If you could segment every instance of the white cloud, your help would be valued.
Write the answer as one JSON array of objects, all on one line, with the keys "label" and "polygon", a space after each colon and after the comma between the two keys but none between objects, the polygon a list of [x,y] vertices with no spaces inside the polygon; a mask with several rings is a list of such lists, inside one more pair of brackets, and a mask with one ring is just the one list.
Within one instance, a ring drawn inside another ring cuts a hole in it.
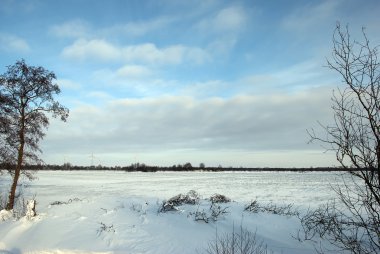
[{"label": "white cloud", "polygon": [[336,22],[337,16],[336,12],[342,1],[341,0],[333,1],[326,0],[321,2],[316,5],[312,5],[308,4],[306,6],[302,6],[296,9],[289,15],[284,19],[282,25],[285,29],[292,30],[298,32],[302,32],[306,30],[309,32],[313,31],[317,28],[323,28],[322,24],[326,24],[326,22]]},{"label": "white cloud", "polygon": [[106,61],[114,60],[120,58],[120,50],[116,47],[104,40],[95,40],[77,39],[71,46],[65,47],[62,53],[63,57],[77,60],[81,60],[92,59]]},{"label": "white cloud", "polygon": [[247,16],[246,12],[242,7],[236,6],[231,6],[218,11],[214,16],[201,20],[197,25],[198,29],[206,33],[227,33],[225,32],[234,33],[238,33],[245,25],[247,21]]},{"label": "white cloud", "polygon": [[88,23],[82,20],[76,19],[78,20],[72,20],[59,25],[55,25],[50,28],[50,32],[54,35],[58,37],[69,38],[80,38],[87,37],[90,33],[90,29]]},{"label": "white cloud", "polygon": [[179,150],[212,151],[216,154],[220,151],[243,151],[252,153],[270,151],[292,151],[315,150],[317,146],[307,145],[308,137],[305,130],[316,125],[317,119],[326,124],[331,120],[329,107],[330,99],[330,89],[312,89],[304,92],[289,94],[280,94],[269,96],[237,96],[228,99],[214,98],[199,100],[184,96],[176,97],[170,96],[155,98],[111,100],[105,107],[83,106],[71,110],[69,119],[67,123],[53,122],[49,129],[49,133],[44,141],[44,150],[51,154],[72,154],[93,152],[104,158],[108,154],[146,153]]},{"label": "white cloud", "polygon": [[69,46],[64,48],[62,55],[66,58],[77,60],[88,60],[111,61],[115,61],[131,63],[163,64],[172,64],[191,63],[200,64],[208,61],[210,57],[206,51],[200,48],[194,47],[189,47],[181,45],[174,45],[163,48],[157,48],[155,44],[150,43],[122,46],[116,46],[105,40],[94,39],[94,40],[79,39]]},{"label": "white cloud", "polygon": [[200,64],[206,62],[209,58],[208,53],[204,50],[199,48],[193,47],[189,47],[181,45],[173,45],[168,47],[162,48],[157,48],[155,44],[149,43],[134,45],[128,46],[121,48],[123,60],[130,62],[138,62],[152,64],[181,64],[188,61],[191,63]]},{"label": "white cloud", "polygon": [[0,12],[6,12],[4,13],[15,15],[15,13],[19,14],[21,13],[24,15],[28,15],[35,10],[41,7],[41,1],[39,0],[26,0],[22,1],[6,0],[2,0],[0,6]]},{"label": "white cloud", "polygon": [[27,42],[23,39],[17,36],[12,35],[8,34],[1,34],[0,32],[0,49],[7,51],[17,51],[26,52],[30,51],[30,47]]},{"label": "white cloud", "polygon": [[235,31],[239,29],[245,24],[246,20],[246,15],[243,8],[239,7],[229,7],[220,11],[211,22],[211,24],[214,28],[215,29],[221,31]]},{"label": "white cloud", "polygon": [[107,27],[98,27],[95,30],[92,25],[85,20],[79,19],[70,20],[63,23],[54,25],[50,27],[50,33],[57,37],[65,38],[86,39],[102,38],[115,37],[120,38],[120,36],[135,37],[142,36],[150,32],[159,30],[168,25],[174,21],[174,19],[170,17],[163,16],[152,20],[135,22],[130,22],[122,24],[118,24]]},{"label": "white cloud", "polygon": [[124,35],[130,37],[135,37],[142,36],[150,32],[153,32],[159,30],[168,25],[172,23],[175,19],[163,16],[152,20],[143,21],[135,22],[130,22],[125,24],[121,24],[115,25],[111,27],[102,29],[100,31],[101,34],[110,35],[119,35],[117,36]]},{"label": "white cloud", "polygon": [[117,70],[116,73],[117,76],[123,78],[144,78],[150,75],[151,73],[151,72],[147,67],[139,65],[125,65]]},{"label": "white cloud", "polygon": [[215,56],[223,56],[228,54],[230,50],[234,48],[237,41],[239,37],[247,26],[249,20],[248,11],[240,6],[230,6],[223,9],[219,9],[214,15],[207,16],[198,22],[194,27],[195,31],[203,37],[208,38],[209,42],[207,47],[209,52],[210,52]]},{"label": "white cloud", "polygon": [[240,77],[238,79],[229,81],[221,79],[210,80],[201,82],[192,82],[178,84],[174,84],[181,89],[172,89],[176,94],[193,96],[197,98],[206,98],[215,96],[230,97],[236,96],[240,94],[262,96],[270,96],[271,94],[286,93],[293,93],[299,91],[303,91],[319,87],[329,87],[331,90],[340,84],[341,84],[339,77],[333,72],[327,68],[322,68],[318,61],[306,61],[295,65],[290,66],[286,68],[277,70],[273,70],[270,72],[260,72]]},{"label": "white cloud", "polygon": [[180,89],[181,85],[177,80],[167,80],[159,78],[159,71],[152,70],[152,68],[142,65],[127,64],[115,70],[114,69],[106,68],[96,70],[91,76],[92,83],[100,87],[105,87],[108,89],[115,90],[118,97],[124,94],[127,94],[132,97],[156,97],[165,94],[175,94]]},{"label": "white cloud", "polygon": [[58,79],[57,82],[60,88],[62,89],[79,90],[81,87],[82,86],[78,83],[74,81],[67,79]]},{"label": "white cloud", "polygon": [[99,87],[108,87],[108,89],[117,89],[117,93],[122,94],[128,94],[132,97],[155,97],[164,95],[187,96],[192,96],[196,98],[221,97],[232,97],[240,94],[253,95],[267,95],[275,93],[286,93],[306,90],[315,87],[335,87],[340,84],[339,77],[333,72],[327,68],[322,68],[318,61],[307,61],[285,68],[270,72],[257,73],[237,78],[236,80],[211,79],[207,80],[197,80],[196,78],[189,80],[182,80],[167,78],[163,78],[162,73],[166,70],[156,70],[154,66],[134,64],[126,64],[117,69],[107,68],[98,69],[91,76],[91,83]]},{"label": "white cloud", "polygon": [[101,100],[99,101],[109,101],[113,99],[114,99],[111,95],[103,91],[91,91],[86,94],[86,97],[92,98],[97,100],[97,101]]},{"label": "white cloud", "polygon": [[217,55],[224,55],[228,53],[235,45],[237,41],[237,40],[236,36],[226,36],[228,37],[223,37],[215,40],[211,42],[208,46],[209,51],[212,52]]},{"label": "white cloud", "polygon": [[237,89],[243,89],[243,86],[251,88],[247,91],[263,94],[269,94],[284,91],[286,92],[309,89],[315,87],[334,87],[340,84],[338,77],[327,68],[322,68],[318,61],[310,60],[309,61],[303,62],[290,66],[289,67],[268,73],[262,73],[249,75],[240,79],[237,83],[240,85]]}]

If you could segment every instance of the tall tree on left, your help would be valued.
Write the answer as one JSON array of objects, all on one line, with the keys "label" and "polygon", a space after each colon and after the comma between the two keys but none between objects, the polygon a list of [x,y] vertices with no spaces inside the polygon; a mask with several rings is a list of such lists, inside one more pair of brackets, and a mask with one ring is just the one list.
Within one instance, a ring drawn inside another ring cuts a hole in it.
[{"label": "tall tree on left", "polygon": [[38,164],[42,162],[38,155],[41,151],[39,147],[39,142],[44,136],[49,123],[48,113],[55,117],[59,117],[62,121],[66,121],[69,113],[68,109],[55,100],[54,96],[60,93],[59,86],[55,83],[56,77],[54,73],[41,67],[30,66],[26,64],[24,60],[20,60],[13,65],[7,67],[7,71],[0,76],[0,162],[7,167],[13,178],[13,181],[10,189],[8,202],[6,208],[8,210],[12,210],[14,206],[17,185],[20,175],[23,174],[30,178],[32,176],[23,168],[27,164]]}]

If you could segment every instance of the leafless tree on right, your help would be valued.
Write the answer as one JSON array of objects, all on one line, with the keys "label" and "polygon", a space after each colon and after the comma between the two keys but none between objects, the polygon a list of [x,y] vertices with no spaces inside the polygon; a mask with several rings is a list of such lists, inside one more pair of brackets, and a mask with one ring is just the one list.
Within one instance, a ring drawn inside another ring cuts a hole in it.
[{"label": "leafless tree on right", "polygon": [[328,126],[321,125],[326,135],[322,136],[312,130],[308,131],[312,141],[322,142],[327,149],[335,152],[337,160],[346,171],[350,177],[346,177],[343,186],[337,186],[333,189],[338,195],[338,200],[324,205],[315,210],[309,211],[301,220],[304,229],[305,239],[314,240],[318,237],[327,241],[339,250],[354,253],[380,253],[380,103],[380,63],[378,57],[378,46],[372,47],[364,28],[362,29],[363,41],[359,42],[352,39],[348,27],[342,27],[338,22],[333,37],[333,46],[332,57],[327,63],[329,68],[341,76],[343,83],[333,94],[332,101],[332,109],[334,113],[334,123]]}]

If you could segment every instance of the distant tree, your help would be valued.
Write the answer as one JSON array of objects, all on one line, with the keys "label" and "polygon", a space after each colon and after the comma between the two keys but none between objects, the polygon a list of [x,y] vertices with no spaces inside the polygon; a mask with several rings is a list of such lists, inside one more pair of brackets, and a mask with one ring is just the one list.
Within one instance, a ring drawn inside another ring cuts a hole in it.
[{"label": "distant tree", "polygon": [[204,163],[200,163],[199,167],[200,169],[204,169],[205,168],[205,164]]},{"label": "distant tree", "polygon": [[7,71],[0,76],[0,133],[1,137],[0,142],[1,160],[14,166],[9,171],[13,177],[13,181],[10,189],[8,203],[6,207],[9,211],[14,208],[15,196],[18,181],[21,173],[24,173],[28,178],[32,178],[31,174],[24,170],[24,164],[37,164],[42,162],[37,153],[41,151],[39,147],[39,142],[45,135],[44,130],[49,126],[49,120],[45,113],[51,113],[53,117],[59,117],[63,122],[67,119],[69,111],[64,107],[54,100],[53,96],[60,93],[59,86],[53,82],[56,78],[54,73],[47,70],[42,67],[28,66],[23,59],[12,65],[7,67]]},{"label": "distant tree", "polygon": [[188,170],[192,169],[192,166],[190,162],[188,162],[184,164],[183,167],[184,169]]},{"label": "distant tree", "polygon": [[328,67],[339,74],[342,78],[344,86],[335,91],[332,98],[334,117],[334,123],[329,126],[323,126],[326,136],[317,135],[313,130],[309,131],[312,141],[319,141],[326,145],[326,148],[335,152],[337,160],[341,165],[351,176],[351,182],[346,182],[344,186],[335,188],[342,205],[332,202],[315,211],[310,212],[303,220],[303,225],[309,235],[317,235],[325,239],[342,250],[348,250],[354,253],[380,253],[380,106],[380,64],[378,56],[378,47],[371,47],[364,29],[362,31],[364,41],[360,42],[352,40],[347,27],[343,28],[337,23],[333,38],[333,46],[332,59],[328,61]]},{"label": "distant tree", "polygon": [[64,170],[70,170],[72,168],[72,164],[68,162],[65,162],[62,167]]}]

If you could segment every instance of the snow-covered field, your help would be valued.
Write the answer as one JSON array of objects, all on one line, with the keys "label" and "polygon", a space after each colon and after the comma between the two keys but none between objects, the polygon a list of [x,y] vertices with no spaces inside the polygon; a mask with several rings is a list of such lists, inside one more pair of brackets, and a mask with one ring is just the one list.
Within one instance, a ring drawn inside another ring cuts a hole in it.
[{"label": "snow-covered field", "polygon": [[[36,197],[38,217],[31,220],[24,218],[17,220],[12,219],[0,222],[0,253],[24,254],[29,253],[165,253],[203,253],[208,243],[218,235],[243,227],[257,234],[257,238],[264,241],[270,250],[276,253],[314,253],[314,247],[309,243],[301,243],[294,239],[300,226],[298,218],[271,214],[262,212],[254,213],[244,211],[244,207],[254,200],[264,204],[271,202],[278,205],[293,204],[301,211],[321,204],[335,197],[329,185],[336,185],[342,181],[339,173],[313,172],[307,173],[285,172],[179,172],[133,173],[106,171],[70,171],[42,171],[37,174],[38,179],[31,182],[22,180],[23,195],[27,198]],[[193,189],[202,196],[200,204],[178,206],[180,211],[158,212],[162,202],[180,193],[185,194]],[[228,212],[218,217],[216,221],[195,221],[194,213],[204,211],[206,215],[210,215],[210,202],[207,198],[216,193],[222,194],[230,198],[234,202],[219,205]],[[3,194],[9,187],[9,178],[4,175],[0,177],[0,186]]]}]

